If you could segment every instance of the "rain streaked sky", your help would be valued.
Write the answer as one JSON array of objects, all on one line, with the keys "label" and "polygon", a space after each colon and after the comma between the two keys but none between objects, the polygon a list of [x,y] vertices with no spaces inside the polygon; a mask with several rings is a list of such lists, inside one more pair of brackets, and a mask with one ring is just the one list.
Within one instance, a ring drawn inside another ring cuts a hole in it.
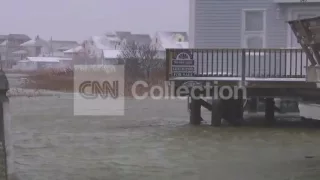
[{"label": "rain streaked sky", "polygon": [[0,34],[19,33],[24,33],[28,35],[32,38],[38,34],[43,38],[49,39],[52,35],[53,39],[66,40],[76,40],[80,41],[87,38],[91,35],[99,35],[107,31],[112,31],[116,30],[123,31],[130,31],[134,33],[148,33],[152,35],[157,31],[188,31],[189,7],[189,0],[0,0],[1,7],[0,14],[1,19]]}]

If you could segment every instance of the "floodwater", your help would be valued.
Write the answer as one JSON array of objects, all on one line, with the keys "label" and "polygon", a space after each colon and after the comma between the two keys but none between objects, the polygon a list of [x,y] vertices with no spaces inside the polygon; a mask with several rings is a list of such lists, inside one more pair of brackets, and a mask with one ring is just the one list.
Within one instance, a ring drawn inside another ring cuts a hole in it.
[{"label": "floodwater", "polygon": [[[63,180],[70,179],[85,180],[92,179],[111,180],[162,179],[193,180],[197,179],[208,180],[318,180],[320,176],[320,130],[313,128],[273,128],[245,127],[237,128],[227,127],[215,128],[205,125],[194,127],[188,125],[188,114],[186,110],[185,102],[177,100],[145,100],[141,101],[127,100],[126,115],[122,117],[77,117],[72,115],[73,105],[72,99],[65,96],[58,97],[19,97],[11,98],[11,103],[15,140],[16,166],[19,176],[26,180],[35,180],[52,179]],[[306,158],[306,156],[314,156],[314,158]]]},{"label": "floodwater", "polygon": [[[179,100],[126,100],[126,116],[112,117],[81,117],[73,116],[73,101],[71,95],[64,94],[59,96],[25,97],[14,97],[10,98],[15,144],[16,167],[19,177],[24,180],[114,180],[165,180],[169,179],[184,180],[320,180],[320,128],[307,128],[294,126],[269,128],[257,127],[242,127],[236,128],[224,126],[218,129],[205,124],[198,127],[188,126],[188,113],[186,109],[186,102]],[[204,113],[204,118],[209,120],[209,113]]]}]

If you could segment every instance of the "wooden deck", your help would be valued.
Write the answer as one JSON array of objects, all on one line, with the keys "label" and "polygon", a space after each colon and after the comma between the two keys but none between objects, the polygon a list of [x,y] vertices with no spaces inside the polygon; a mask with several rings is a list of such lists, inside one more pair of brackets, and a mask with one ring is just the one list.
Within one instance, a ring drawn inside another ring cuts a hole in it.
[{"label": "wooden deck", "polygon": [[[310,65],[307,56],[302,49],[167,49],[167,80],[172,81],[186,82],[189,81],[211,81],[226,82],[237,84],[241,84],[249,87],[253,84],[255,84],[255,88],[260,83],[264,88],[268,83],[270,88],[283,87],[284,84],[290,84],[290,88],[302,88],[309,87],[309,85],[306,86],[306,67]],[[312,84],[311,86],[317,87]]]},{"label": "wooden deck", "polygon": [[[201,106],[211,111],[211,125],[220,127],[222,118],[236,126],[240,125],[243,121],[243,115],[244,99],[248,99],[249,109],[254,112],[257,107],[258,98],[263,98],[265,105],[265,120],[266,125],[272,125],[275,121],[275,97],[286,98],[295,98],[303,101],[320,102],[320,90],[319,86],[320,80],[320,17],[310,19],[298,20],[288,22],[302,48],[300,49],[196,49],[166,49],[167,81],[175,82],[169,85],[177,89],[182,85],[194,90],[193,94],[185,91],[183,95],[188,95],[190,99],[190,124],[198,125],[201,124]],[[217,99],[210,104],[201,99],[201,95],[210,96]],[[229,86],[241,86],[241,91],[237,88],[227,92],[220,86]],[[217,92],[220,96],[222,91],[222,95],[232,95],[227,98],[215,97]],[[242,94],[233,98],[231,97],[234,92]],[[207,86],[209,81],[213,86]],[[311,113],[306,110],[306,114]],[[318,113],[315,117],[319,118]]]}]

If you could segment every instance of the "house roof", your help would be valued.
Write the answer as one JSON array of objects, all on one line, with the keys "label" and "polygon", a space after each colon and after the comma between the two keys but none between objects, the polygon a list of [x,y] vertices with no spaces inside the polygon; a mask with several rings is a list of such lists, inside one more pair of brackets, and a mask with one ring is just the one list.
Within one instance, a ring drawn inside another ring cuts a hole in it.
[{"label": "house roof", "polygon": [[112,49],[108,39],[106,36],[92,36],[91,38],[95,46],[99,49]]},{"label": "house roof", "polygon": [[126,38],[126,42],[128,43],[132,43],[133,42],[137,43],[141,45],[150,45],[152,40],[151,39],[150,35],[146,34],[131,34],[131,36],[129,36]]},{"label": "house roof", "polygon": [[29,53],[25,50],[20,50],[12,52],[14,54],[27,54]]},{"label": "house roof", "polygon": [[96,46],[96,48],[104,50],[110,50],[115,49],[114,45],[110,42],[113,41],[118,41],[120,44],[120,41],[125,40],[127,41],[125,42],[135,42],[141,44],[151,44],[151,40],[152,42],[150,35],[146,34],[131,34],[130,32],[122,31],[117,31],[113,33],[111,32],[106,33],[102,36],[92,36],[91,39],[93,42],[94,46]]},{"label": "house roof", "polygon": [[121,55],[121,51],[119,50],[103,50],[103,54],[104,58],[118,58],[119,55]]},{"label": "house roof", "polygon": [[26,42],[21,44],[20,46],[35,46],[36,45],[36,41],[32,39],[33,40],[30,40]]},{"label": "house roof", "polygon": [[183,42],[187,42],[189,41],[188,34],[185,32],[176,32],[164,31],[160,31],[162,32],[158,32],[158,34],[160,37],[169,38],[170,38],[174,39],[179,36],[181,37]]},{"label": "house roof", "polygon": [[115,36],[113,36],[109,37],[111,36],[107,37],[107,38],[109,41],[113,41],[120,42],[121,40],[119,37]]},{"label": "house roof", "polygon": [[131,36],[131,32],[121,31],[116,31],[116,35],[122,40],[130,36]]},{"label": "house roof", "polygon": [[65,53],[64,55],[64,52],[59,51],[55,51],[53,52],[45,52],[39,55],[38,57],[64,57]]},{"label": "house roof", "polygon": [[188,40],[188,36],[186,32],[157,32],[158,38],[160,39],[162,47],[165,49],[170,48],[187,48],[189,47]]},{"label": "house roof", "polygon": [[50,39],[49,44],[50,48],[52,45],[52,50],[55,51],[61,50],[65,50],[73,48],[79,45],[78,42],[74,41],[67,41],[57,40],[53,40],[51,41]]},{"label": "house roof", "polygon": [[62,60],[72,60],[72,58],[68,58],[52,57],[27,57],[26,60],[33,62],[60,62]]},{"label": "house roof", "polygon": [[115,32],[109,31],[103,34],[108,37],[113,37],[117,36]]},{"label": "house roof", "polygon": [[2,46],[6,46],[8,42],[8,40],[3,41],[0,45]]},{"label": "house roof", "polygon": [[19,60],[21,61],[17,61],[20,63],[31,62],[28,60]]},{"label": "house roof", "polygon": [[5,35],[0,35],[0,43],[1,43],[6,40],[7,40],[7,37],[9,36]]},{"label": "house roof", "polygon": [[59,59],[60,58],[54,57],[27,57],[27,60],[33,62],[60,62]]},{"label": "house roof", "polygon": [[189,42],[180,42],[176,43],[180,46],[182,47],[180,48],[189,48]]},{"label": "house roof", "polygon": [[10,39],[15,39],[24,40],[27,41],[32,39],[28,36],[24,34],[9,34],[7,38]]},{"label": "house roof", "polygon": [[69,49],[69,50],[64,51],[64,53],[73,53],[80,52],[84,49],[83,48],[82,46],[77,46],[77,47]]},{"label": "house roof", "polygon": [[48,42],[42,39],[38,36],[34,39],[33,39],[21,44],[20,46],[48,46]]}]

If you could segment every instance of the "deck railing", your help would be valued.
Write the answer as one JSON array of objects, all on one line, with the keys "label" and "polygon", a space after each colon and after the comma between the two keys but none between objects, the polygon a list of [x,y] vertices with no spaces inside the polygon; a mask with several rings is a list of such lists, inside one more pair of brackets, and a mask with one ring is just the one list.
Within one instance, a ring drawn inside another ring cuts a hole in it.
[{"label": "deck railing", "polygon": [[306,74],[306,68],[309,62],[305,53],[300,49],[166,49],[167,69],[167,78],[178,77],[239,77],[270,78],[305,78]]}]

